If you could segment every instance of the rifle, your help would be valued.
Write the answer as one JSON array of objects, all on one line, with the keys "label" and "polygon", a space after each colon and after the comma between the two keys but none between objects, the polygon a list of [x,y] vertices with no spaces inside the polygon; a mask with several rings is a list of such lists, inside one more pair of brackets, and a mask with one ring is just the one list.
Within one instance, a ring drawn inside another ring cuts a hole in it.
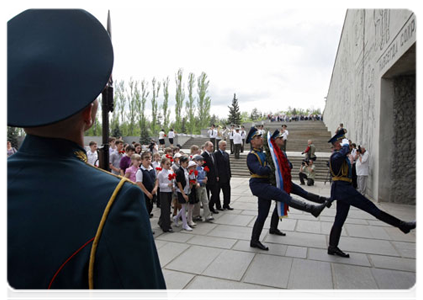
[{"label": "rifle", "polygon": [[[113,83],[112,74],[111,74],[108,82],[102,93],[102,145],[99,149],[99,167],[105,170],[109,170],[109,112],[113,112],[114,108],[113,97]],[[107,26],[107,31],[111,37],[111,29],[110,10],[108,11]]]}]

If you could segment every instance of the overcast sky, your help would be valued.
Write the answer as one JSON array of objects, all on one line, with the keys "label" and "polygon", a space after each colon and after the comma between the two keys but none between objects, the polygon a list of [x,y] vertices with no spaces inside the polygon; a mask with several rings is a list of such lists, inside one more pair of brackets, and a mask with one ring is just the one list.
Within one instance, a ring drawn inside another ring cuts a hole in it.
[{"label": "overcast sky", "polygon": [[[176,7],[165,9],[111,9],[112,29],[112,37],[115,53],[114,79],[128,81],[131,76],[137,80],[145,79],[151,83],[153,77],[159,80],[170,77],[170,104],[174,106],[175,84],[175,74],[180,67],[184,70],[184,79],[186,88],[188,74],[192,72],[198,77],[204,71],[208,76],[210,83],[209,94],[212,100],[211,113],[226,118],[228,114],[228,108],[236,92],[241,111],[251,111],[254,107],[263,112],[285,110],[289,107],[324,109],[324,97],[326,96],[345,15],[347,9],[284,9],[279,7],[257,8],[228,7],[224,8]],[[106,25],[107,10],[88,10]],[[160,93],[159,103],[164,99]]]}]

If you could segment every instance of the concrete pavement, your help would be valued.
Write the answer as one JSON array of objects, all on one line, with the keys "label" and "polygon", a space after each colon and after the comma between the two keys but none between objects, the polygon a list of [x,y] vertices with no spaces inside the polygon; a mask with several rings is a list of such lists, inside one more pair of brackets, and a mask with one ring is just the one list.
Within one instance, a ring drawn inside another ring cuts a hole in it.
[{"label": "concrete pavement", "polygon": [[[268,231],[273,204],[261,236],[261,241],[270,248],[268,252],[248,247],[254,222],[257,215],[257,199],[251,194],[247,178],[233,178],[231,182],[232,190],[231,205],[235,210],[221,212],[215,216],[214,223],[198,222],[193,231],[189,232],[173,225],[174,233],[163,233],[157,224],[160,210],[154,207],[151,223],[155,234],[155,240],[168,289],[290,289],[294,290],[303,289],[410,289],[416,282],[416,230],[406,235],[398,229],[394,228],[355,208],[351,208],[344,228],[339,247],[351,255],[349,259],[328,255],[326,251],[329,233],[336,213],[336,201],[330,209],[325,209],[317,219],[309,214],[290,208],[289,217],[279,223],[279,229],[286,233],[285,237],[270,235]],[[376,204],[383,210],[405,220],[415,220],[415,206],[386,203]],[[308,191],[326,196],[330,195],[330,185],[318,181],[314,187],[304,187]]]}]

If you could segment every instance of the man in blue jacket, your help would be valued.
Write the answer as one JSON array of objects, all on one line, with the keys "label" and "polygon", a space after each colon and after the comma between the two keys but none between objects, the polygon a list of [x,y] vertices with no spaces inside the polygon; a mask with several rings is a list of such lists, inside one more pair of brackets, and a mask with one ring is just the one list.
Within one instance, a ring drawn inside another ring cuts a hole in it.
[{"label": "man in blue jacket", "polygon": [[23,127],[27,135],[19,151],[8,160],[8,283],[15,289],[162,289],[166,288],[141,189],[129,181],[88,164],[83,140],[84,132],[93,125],[98,105],[97,97],[103,90],[111,75],[113,64],[113,50],[109,34],[92,14],[82,10],[27,10],[8,21],[8,126]]}]

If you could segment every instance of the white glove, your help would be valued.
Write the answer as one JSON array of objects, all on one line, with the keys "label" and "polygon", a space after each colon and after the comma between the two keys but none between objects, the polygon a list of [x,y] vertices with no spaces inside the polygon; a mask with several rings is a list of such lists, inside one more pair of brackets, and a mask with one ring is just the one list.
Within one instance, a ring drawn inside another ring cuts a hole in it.
[{"label": "white glove", "polygon": [[349,140],[347,139],[343,139],[340,145],[342,146],[347,145],[349,145]]}]

